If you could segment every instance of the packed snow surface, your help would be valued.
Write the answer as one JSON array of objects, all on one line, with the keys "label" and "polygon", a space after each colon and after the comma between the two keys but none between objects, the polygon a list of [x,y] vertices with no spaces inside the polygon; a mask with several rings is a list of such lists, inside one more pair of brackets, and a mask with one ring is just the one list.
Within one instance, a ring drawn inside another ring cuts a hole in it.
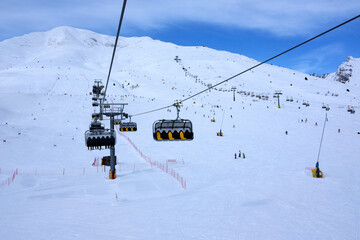
[{"label": "packed snow surface", "polygon": [[[152,123],[160,119],[176,119],[176,110],[172,108],[133,117],[138,126],[138,132],[117,133],[116,155],[118,160],[116,180],[108,180],[108,170],[94,164],[94,159],[109,155],[109,150],[90,151],[85,147],[84,133],[88,128],[94,109],[90,94],[94,79],[102,79],[105,85],[115,37],[67,27],[60,27],[44,33],[33,33],[0,42],[0,134],[1,138],[0,153],[0,239],[7,239],[226,239],[360,239],[360,117],[360,58],[352,58],[346,69],[351,75],[346,83],[335,82],[335,73],[323,79],[278,66],[264,65],[184,102],[179,117],[192,120],[195,140],[180,142],[155,142],[152,136]],[[186,98],[234,75],[258,63],[257,61],[241,55],[217,51],[204,47],[183,47],[142,37],[120,38],[108,90],[108,101],[129,103],[123,111],[133,115],[173,104],[177,100]],[[324,179],[312,178],[311,171],[317,160],[326,113],[327,119],[319,160]],[[280,107],[273,96],[276,90],[281,90]],[[347,111],[349,106],[356,110],[353,115]],[[235,157],[240,151],[245,154],[245,158]],[[329,106],[331,111],[326,111],[321,106]],[[224,137],[216,136],[221,129]],[[236,87],[234,102],[232,87]],[[106,118],[103,122],[109,128],[109,122]]]}]

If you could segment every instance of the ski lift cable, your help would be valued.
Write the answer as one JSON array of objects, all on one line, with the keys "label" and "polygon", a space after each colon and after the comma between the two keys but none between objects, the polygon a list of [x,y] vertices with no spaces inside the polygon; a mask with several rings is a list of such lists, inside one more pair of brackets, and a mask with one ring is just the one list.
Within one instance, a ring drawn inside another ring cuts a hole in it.
[{"label": "ski lift cable", "polygon": [[110,77],[113,63],[114,58],[116,50],[118,40],[121,27],[124,14],[127,0],[124,0],[121,14],[117,31],[116,39],[115,40],[115,44],[113,49],[113,53],[112,56],[109,70],[107,80],[105,89],[104,94],[103,100],[105,99],[106,95],[106,93]]},{"label": "ski lift cable", "polygon": [[[262,65],[270,61],[295,49],[328,33],[346,24],[351,22],[360,17],[360,15],[358,15],[338,25],[307,40],[293,47],[274,56],[249,68],[243,71],[224,80],[201,91],[182,100],[178,101],[178,103],[182,103],[209,90],[220,85],[233,79],[245,73]],[[150,113],[164,109],[169,108],[173,106],[173,104],[168,106],[148,111],[141,113],[131,115],[133,116],[137,116],[146,114]]]},{"label": "ski lift cable", "polygon": [[187,98],[182,100],[181,102],[187,101],[188,100],[204,92],[213,88],[226,82],[247,72],[264,64],[276,58],[293,50],[309,42],[338,28],[360,17],[360,15],[357,15],[357,16],[342,23],[334,27],[303,42],[287,50],[272,57],[241,72],[210,87]]},{"label": "ski lift cable", "polygon": [[322,145],[323,139],[325,128],[326,123],[328,120],[327,113],[325,116],[325,120],[324,122],[322,134],[320,143],[319,150],[317,158],[317,162],[319,162],[320,153]]},{"label": "ski lift cable", "polygon": [[220,130],[222,129],[223,122],[225,113],[225,109],[223,113],[222,120]]}]

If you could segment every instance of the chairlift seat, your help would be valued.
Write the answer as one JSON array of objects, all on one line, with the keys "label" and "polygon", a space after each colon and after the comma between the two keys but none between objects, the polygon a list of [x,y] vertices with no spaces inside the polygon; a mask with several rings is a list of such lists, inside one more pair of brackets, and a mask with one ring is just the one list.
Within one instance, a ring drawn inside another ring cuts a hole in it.
[{"label": "chairlift seat", "polygon": [[103,124],[100,122],[96,121],[92,121],[89,127],[90,132],[91,131],[96,130],[105,130],[104,124]]},{"label": "chairlift seat", "polygon": [[92,116],[92,118],[96,118],[96,119],[100,118],[100,114],[98,113],[93,113]]},{"label": "chairlift seat", "polygon": [[133,131],[137,131],[137,124],[134,122],[121,122],[120,125],[120,130],[121,132],[128,131],[132,132]]},{"label": "chairlift seat", "polygon": [[85,139],[86,145],[89,149],[90,148],[113,147],[115,145],[116,141],[116,137],[115,132],[114,130],[107,129],[106,130],[103,123],[97,121],[93,121],[90,125],[88,130],[85,133]]},{"label": "chairlift seat", "polygon": [[[110,161],[110,156],[103,156],[105,157],[101,158],[101,166],[111,166]],[[115,165],[117,165],[117,158],[115,155]]]},{"label": "chairlift seat", "polygon": [[85,133],[85,139],[86,145],[89,149],[90,148],[113,147],[116,143],[116,137],[115,132],[114,130],[106,129],[99,129],[95,130],[87,130]]},{"label": "chairlift seat", "polygon": [[171,120],[167,120],[163,119],[164,120],[159,120],[154,122],[153,127],[153,136],[154,140],[159,141],[186,141],[193,140],[194,136],[193,131],[192,124],[190,120],[182,119]]}]

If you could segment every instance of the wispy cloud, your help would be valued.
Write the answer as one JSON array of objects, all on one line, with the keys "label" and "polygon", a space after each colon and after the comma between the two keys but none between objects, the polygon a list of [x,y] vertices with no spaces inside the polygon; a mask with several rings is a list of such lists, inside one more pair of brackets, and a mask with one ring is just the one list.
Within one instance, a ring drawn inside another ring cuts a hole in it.
[{"label": "wispy cloud", "polygon": [[[139,30],[159,29],[164,28],[187,21],[199,22],[229,26],[241,29],[254,29],[264,31],[279,36],[308,35],[322,24],[332,24],[350,17],[360,12],[360,1],[356,0],[289,0],[227,0],[219,1],[199,0],[195,1],[191,0],[130,0],[126,12],[126,23],[130,26]],[[2,35],[21,30],[28,32],[49,29],[58,26],[65,25],[95,30],[112,26],[116,26],[122,6],[122,1],[116,0],[105,0],[101,1],[95,0],[67,0],[57,1],[35,0],[30,1],[18,0],[0,0],[0,31]]]},{"label": "wispy cloud", "polygon": [[344,54],[344,45],[338,43],[330,44],[312,50],[312,51],[302,55],[293,60],[298,63],[294,65],[293,68],[301,72],[323,74],[324,68],[327,62],[331,62],[331,59],[339,59],[339,55],[340,56]]}]

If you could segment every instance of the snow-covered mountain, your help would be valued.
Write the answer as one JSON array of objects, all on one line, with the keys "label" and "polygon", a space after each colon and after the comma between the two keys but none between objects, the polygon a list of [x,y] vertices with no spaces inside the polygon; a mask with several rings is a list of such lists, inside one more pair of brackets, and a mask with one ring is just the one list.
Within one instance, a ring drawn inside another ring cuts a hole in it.
[{"label": "snow-covered mountain", "polygon": [[[86,81],[92,82],[95,78],[102,79],[106,78],[115,37],[107,36],[84,30],[67,27],[58,27],[48,32],[42,33],[33,33],[7,40],[0,43],[0,50],[3,54],[0,58],[1,81],[6,86],[6,92],[16,92],[20,89],[25,89],[34,93],[42,93],[57,80],[63,83],[53,90],[56,92],[79,93],[79,87]],[[156,93],[157,89],[167,89],[170,84],[172,88],[181,90],[172,92],[178,99],[183,95],[188,95],[202,89],[209,84],[214,84],[225,79],[258,63],[257,61],[241,55],[218,51],[203,47],[183,47],[151,39],[147,37],[135,37],[133,38],[120,38],[111,80],[113,85],[124,87],[121,91],[125,93],[145,94],[149,97],[158,97]],[[340,66],[337,72],[329,75],[325,80],[285,68],[269,65],[262,66],[223,85],[218,88],[227,91],[236,86],[238,90],[270,96],[276,90],[281,90],[289,97],[307,101],[310,95],[318,94],[325,95],[340,95],[347,94],[346,90],[348,86],[337,84],[326,80],[331,79],[344,82],[345,79],[349,80],[354,73],[353,81],[350,81],[354,91],[355,96],[360,93],[358,84],[354,84],[359,77],[358,69],[360,59],[349,57],[347,61]],[[23,81],[14,80],[14,75],[22,77]],[[338,99],[331,98],[325,102],[337,102]],[[81,76],[85,74],[92,77],[86,80]],[[181,61],[174,61],[175,56],[179,57]]]},{"label": "snow-covered mountain", "polygon": [[[355,239],[359,234],[359,210],[360,130],[359,110],[360,102],[360,59],[351,57],[335,71],[324,78],[312,76],[286,68],[265,64],[253,70],[183,103],[180,116],[193,122],[194,141],[156,143],[152,138],[152,123],[159,119],[177,117],[174,108],[133,117],[138,126],[138,132],[117,135],[116,153],[118,158],[117,180],[109,180],[101,167],[92,166],[94,159],[109,155],[108,151],[88,151],[84,142],[84,136],[95,110],[91,105],[91,90],[94,79],[106,80],[115,38],[88,31],[67,27],[59,27],[47,32],[29,34],[0,42],[0,129],[2,145],[0,145],[0,236],[5,239],[97,239],[102,238],[147,239]],[[131,115],[167,106],[228,78],[258,63],[257,61],[242,55],[200,47],[184,47],[143,37],[124,38],[120,37],[108,89],[109,101],[129,103],[123,110]],[[310,170],[316,163],[326,112],[327,119],[320,159],[320,167],[326,176],[322,179],[312,178]],[[282,93],[280,109],[273,95],[279,89]],[[246,158],[233,158],[240,151],[246,154]],[[347,112],[348,105],[355,107],[354,115]],[[224,132],[223,138],[215,135],[220,129]],[[236,87],[235,102],[231,88]],[[325,105],[330,107],[330,112],[323,109]]]},{"label": "snow-covered mountain", "polygon": [[327,78],[332,79],[336,81],[338,81],[342,83],[350,83],[355,87],[360,83],[356,82],[360,79],[360,60],[356,58],[352,58],[351,56],[346,59],[346,61],[339,66],[336,72],[328,75]]}]

